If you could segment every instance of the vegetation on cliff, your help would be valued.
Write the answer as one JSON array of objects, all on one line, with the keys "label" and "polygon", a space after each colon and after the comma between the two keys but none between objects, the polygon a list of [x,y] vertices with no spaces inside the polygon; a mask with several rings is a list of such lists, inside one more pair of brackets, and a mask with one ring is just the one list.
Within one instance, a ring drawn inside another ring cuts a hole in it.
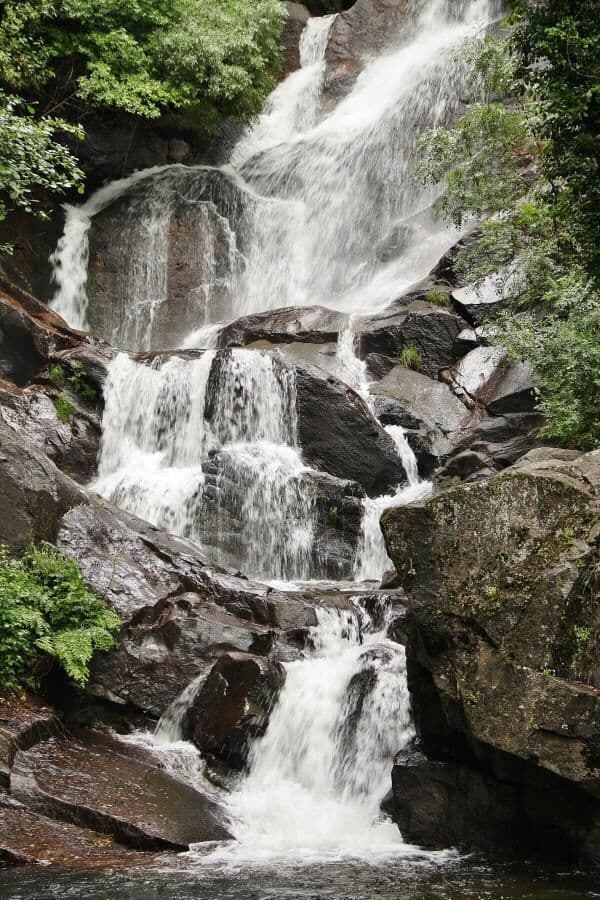
[{"label": "vegetation on cliff", "polygon": [[598,145],[600,118],[600,38],[597,31],[597,8],[593,0],[560,0],[551,4],[532,4],[517,0],[504,36],[489,37],[470,51],[472,97],[466,114],[451,129],[434,131],[425,136],[426,161],[420,173],[426,181],[446,180],[447,190],[440,204],[440,212],[456,223],[463,223],[472,216],[486,219],[482,227],[482,239],[461,253],[459,264],[466,279],[480,283],[493,277],[509,301],[497,324],[498,338],[516,356],[532,363],[541,394],[541,408],[547,417],[546,436],[563,444],[588,449],[600,446],[600,149]]},{"label": "vegetation on cliff", "polygon": [[15,206],[36,212],[41,195],[62,195],[81,185],[82,175],[72,154],[60,142],[66,133],[81,137],[80,126],[90,114],[125,114],[152,119],[168,113],[186,116],[209,131],[228,115],[245,121],[258,113],[279,72],[279,39],[285,12],[280,0],[199,0],[130,0],[5,0],[0,15],[0,220]]},{"label": "vegetation on cliff", "polygon": [[0,670],[2,674],[2,689],[7,690],[20,684],[36,688],[41,676],[48,670],[50,661],[54,659],[74,682],[84,686],[89,676],[89,665],[94,651],[107,651],[115,646],[114,636],[122,623],[118,614],[106,606],[105,602],[87,589],[76,563],[52,548],[32,546],[20,559],[11,558],[6,548],[0,545]]}]

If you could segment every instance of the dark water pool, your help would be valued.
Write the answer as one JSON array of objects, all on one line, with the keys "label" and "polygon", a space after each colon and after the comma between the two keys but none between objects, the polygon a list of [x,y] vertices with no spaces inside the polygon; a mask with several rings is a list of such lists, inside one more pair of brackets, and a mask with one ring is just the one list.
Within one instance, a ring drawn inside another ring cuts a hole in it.
[{"label": "dark water pool", "polygon": [[158,900],[162,898],[177,900],[302,900],[439,900],[563,900],[600,897],[600,877],[574,872],[548,872],[536,866],[511,867],[489,866],[470,860],[433,868],[397,863],[374,866],[350,863],[310,867],[247,868],[231,870],[205,869],[160,871],[149,869],[121,874],[67,872],[54,869],[26,868],[6,870],[0,873],[0,899],[9,900],[45,900],[51,898],[86,900]]}]

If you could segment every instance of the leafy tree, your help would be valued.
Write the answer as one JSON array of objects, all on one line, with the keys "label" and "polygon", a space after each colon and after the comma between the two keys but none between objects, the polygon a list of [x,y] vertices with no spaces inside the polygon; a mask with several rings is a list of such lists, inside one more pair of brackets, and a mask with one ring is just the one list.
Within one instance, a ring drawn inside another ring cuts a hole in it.
[{"label": "leafy tree", "polygon": [[94,651],[109,651],[115,644],[114,635],[121,623],[117,613],[107,608],[105,602],[88,590],[76,564],[51,548],[30,548],[21,559],[11,559],[6,548],[0,546],[0,680],[3,689],[11,689],[20,684],[36,688],[41,673],[50,659],[55,660],[74,682],[84,686],[89,676],[89,665]]},{"label": "leafy tree", "polygon": [[460,254],[458,265],[464,278],[477,284],[492,276],[507,298],[506,310],[495,324],[498,338],[513,355],[532,363],[541,394],[541,408],[548,420],[543,434],[564,444],[588,449],[600,446],[600,221],[598,121],[600,93],[600,46],[592,2],[577,3],[561,0],[550,4],[517,0],[509,31],[500,37],[489,37],[466,52],[472,68],[470,105],[466,113],[453,127],[431,131],[423,139],[425,158],[419,172],[424,181],[446,181],[446,192],[439,205],[440,213],[459,225],[473,219],[482,220],[481,239]]},{"label": "leafy tree", "polygon": [[0,91],[0,222],[12,209],[19,208],[44,218],[47,214],[41,200],[44,191],[54,195],[61,195],[75,188],[81,189],[83,176],[74,157],[60,141],[60,137],[66,134],[80,136],[81,132],[78,127],[70,125],[63,120],[48,116],[36,118],[36,109],[17,97],[8,95]]},{"label": "leafy tree", "polygon": [[209,128],[229,114],[245,120],[258,112],[277,75],[279,63],[279,38],[285,12],[279,0],[118,0],[7,0],[0,26],[0,83],[24,96],[45,96],[49,112],[59,108],[78,118],[87,109],[117,110],[152,119],[166,112],[189,110]]}]

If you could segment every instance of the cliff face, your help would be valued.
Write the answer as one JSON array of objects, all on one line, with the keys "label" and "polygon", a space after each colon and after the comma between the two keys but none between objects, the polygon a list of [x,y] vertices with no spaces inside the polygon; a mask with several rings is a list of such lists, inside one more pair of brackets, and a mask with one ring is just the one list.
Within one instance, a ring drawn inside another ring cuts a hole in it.
[{"label": "cliff face", "polygon": [[407,838],[434,846],[457,844],[523,852],[524,847],[584,863],[600,863],[600,651],[598,640],[598,562],[600,455],[546,449],[532,451],[514,467],[491,479],[450,489],[422,505],[387,511],[381,520],[388,548],[409,598],[409,676],[420,747],[398,760],[393,774],[397,819]]}]

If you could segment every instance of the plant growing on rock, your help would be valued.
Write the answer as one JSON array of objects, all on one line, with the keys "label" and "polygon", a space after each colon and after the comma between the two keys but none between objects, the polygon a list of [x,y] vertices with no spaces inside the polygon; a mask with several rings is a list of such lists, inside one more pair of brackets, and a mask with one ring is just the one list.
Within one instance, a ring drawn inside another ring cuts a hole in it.
[{"label": "plant growing on rock", "polygon": [[404,367],[414,370],[420,369],[422,365],[422,358],[418,349],[412,346],[408,346],[403,349],[399,359],[399,364]]},{"label": "plant growing on rock", "polygon": [[118,614],[106,606],[105,602],[87,589],[76,563],[49,547],[30,547],[20,559],[11,558],[7,548],[0,546],[0,670],[3,689],[11,689],[19,685],[37,688],[41,676],[52,661],[56,662],[77,685],[84,686],[89,676],[89,664],[95,651],[109,651],[115,644],[115,635],[121,624]]},{"label": "plant growing on rock", "polygon": [[469,108],[453,127],[431,131],[422,139],[425,159],[419,170],[423,181],[445,181],[446,189],[438,212],[459,226],[472,216],[483,220],[481,239],[460,253],[457,266],[464,279],[477,284],[493,276],[507,299],[504,312],[495,324],[497,339],[513,356],[532,363],[541,397],[540,407],[548,419],[543,435],[565,445],[591,449],[600,445],[600,160],[596,143],[600,124],[600,41],[595,4],[586,0],[575,8],[573,2],[533,3],[515,0],[509,29],[502,37],[487,38],[468,52],[472,72]]}]

